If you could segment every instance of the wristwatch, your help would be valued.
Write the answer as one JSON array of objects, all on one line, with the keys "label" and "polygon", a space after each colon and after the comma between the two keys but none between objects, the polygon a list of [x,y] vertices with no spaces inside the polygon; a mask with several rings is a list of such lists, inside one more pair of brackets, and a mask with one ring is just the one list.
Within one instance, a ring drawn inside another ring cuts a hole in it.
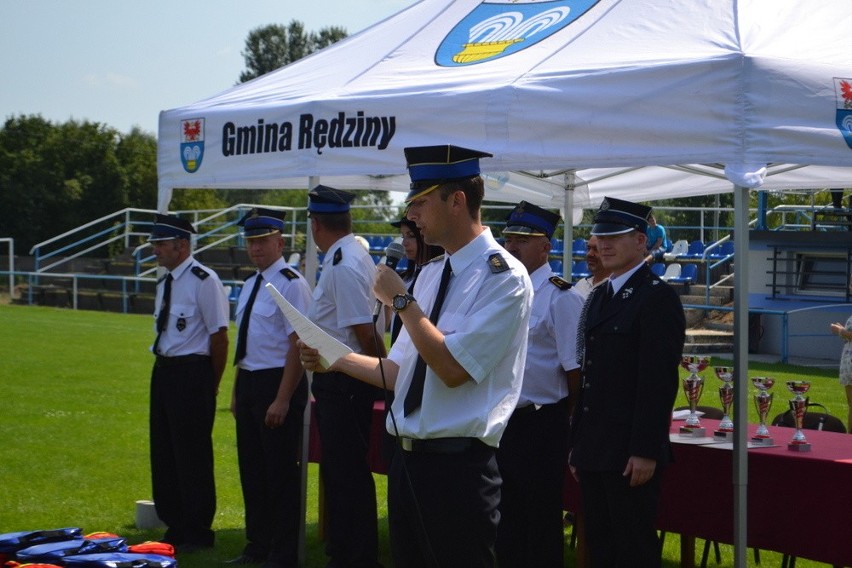
[{"label": "wristwatch", "polygon": [[403,310],[412,302],[417,300],[410,294],[398,294],[393,297],[392,303],[392,307],[395,312],[399,312]]}]

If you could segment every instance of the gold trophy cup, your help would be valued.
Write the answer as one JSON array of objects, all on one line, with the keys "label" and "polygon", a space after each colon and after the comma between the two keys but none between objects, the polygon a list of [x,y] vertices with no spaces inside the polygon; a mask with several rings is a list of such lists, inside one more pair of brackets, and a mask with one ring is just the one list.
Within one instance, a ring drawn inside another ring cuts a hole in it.
[{"label": "gold trophy cup", "polygon": [[698,373],[706,369],[710,362],[710,356],[700,356],[682,355],[681,366],[690,372],[689,376],[683,379],[682,383],[684,391],[689,407],[690,412],[679,432],[681,436],[700,438],[705,436],[706,432],[706,428],[702,427],[696,409],[703,390],[704,380]]},{"label": "gold trophy cup", "polygon": [[757,392],[754,396],[754,401],[759,420],[759,424],[754,436],[751,440],[753,444],[768,446],[774,445],[774,442],[766,425],[767,416],[772,406],[774,394],[768,392],[775,383],[775,379],[770,377],[762,376],[751,378],[753,385],[757,388]]},{"label": "gold trophy cup", "polygon": [[807,411],[808,400],[803,396],[810,389],[810,383],[806,381],[788,381],[786,385],[789,391],[795,395],[793,399],[788,402],[795,421],[795,426],[796,430],[792,439],[788,444],[788,449],[792,451],[803,452],[808,452],[811,448],[811,444],[807,440],[802,430],[804,417]]}]

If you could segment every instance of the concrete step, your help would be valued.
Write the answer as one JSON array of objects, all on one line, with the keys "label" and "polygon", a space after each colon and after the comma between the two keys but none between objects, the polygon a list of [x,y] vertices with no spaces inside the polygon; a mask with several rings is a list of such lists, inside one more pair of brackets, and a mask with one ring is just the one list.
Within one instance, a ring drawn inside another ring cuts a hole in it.
[{"label": "concrete step", "polygon": [[710,295],[709,300],[703,295],[696,295],[692,290],[690,293],[679,296],[683,304],[702,305],[721,306],[727,303],[730,300],[717,296]]},{"label": "concrete step", "polygon": [[684,346],[684,353],[705,354],[723,352],[731,352],[733,349],[733,333],[726,331],[700,328],[698,329],[687,329],[686,334],[686,340]]}]

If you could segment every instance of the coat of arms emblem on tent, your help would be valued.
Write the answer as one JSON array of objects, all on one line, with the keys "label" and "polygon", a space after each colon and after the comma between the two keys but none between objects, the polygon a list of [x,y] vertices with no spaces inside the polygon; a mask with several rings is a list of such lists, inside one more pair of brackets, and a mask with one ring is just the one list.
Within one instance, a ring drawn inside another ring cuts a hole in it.
[{"label": "coat of arms emblem on tent", "polygon": [[511,0],[494,0],[481,3],[452,29],[443,40],[436,54],[436,63],[441,66],[450,67],[477,64],[506,56],[534,45],[569,25],[593,7],[600,0],[529,0],[525,1]]},{"label": "coat of arms emblem on tent", "polygon": [[836,120],[837,125],[843,135],[848,146],[852,149],[852,78],[834,78],[837,99]]},{"label": "coat of arms emblem on tent", "polygon": [[181,159],[184,170],[189,173],[193,173],[197,171],[201,165],[204,152],[204,132],[205,118],[188,119],[181,120],[181,124],[180,135],[181,139],[180,148]]}]

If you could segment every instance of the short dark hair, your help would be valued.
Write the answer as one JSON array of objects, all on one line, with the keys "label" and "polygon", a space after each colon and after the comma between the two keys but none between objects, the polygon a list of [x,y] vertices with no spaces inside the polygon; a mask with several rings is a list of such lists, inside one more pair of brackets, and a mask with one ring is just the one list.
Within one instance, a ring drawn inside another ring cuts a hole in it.
[{"label": "short dark hair", "polygon": [[340,213],[320,213],[312,212],[310,215],[311,218],[315,218],[324,228],[334,232],[339,232],[352,233],[352,218],[350,212]]},{"label": "short dark hair", "polygon": [[446,201],[451,194],[457,191],[462,191],[466,197],[468,211],[472,218],[478,218],[481,206],[484,196],[484,183],[480,175],[468,178],[448,181],[440,186],[438,190],[443,201]]}]

